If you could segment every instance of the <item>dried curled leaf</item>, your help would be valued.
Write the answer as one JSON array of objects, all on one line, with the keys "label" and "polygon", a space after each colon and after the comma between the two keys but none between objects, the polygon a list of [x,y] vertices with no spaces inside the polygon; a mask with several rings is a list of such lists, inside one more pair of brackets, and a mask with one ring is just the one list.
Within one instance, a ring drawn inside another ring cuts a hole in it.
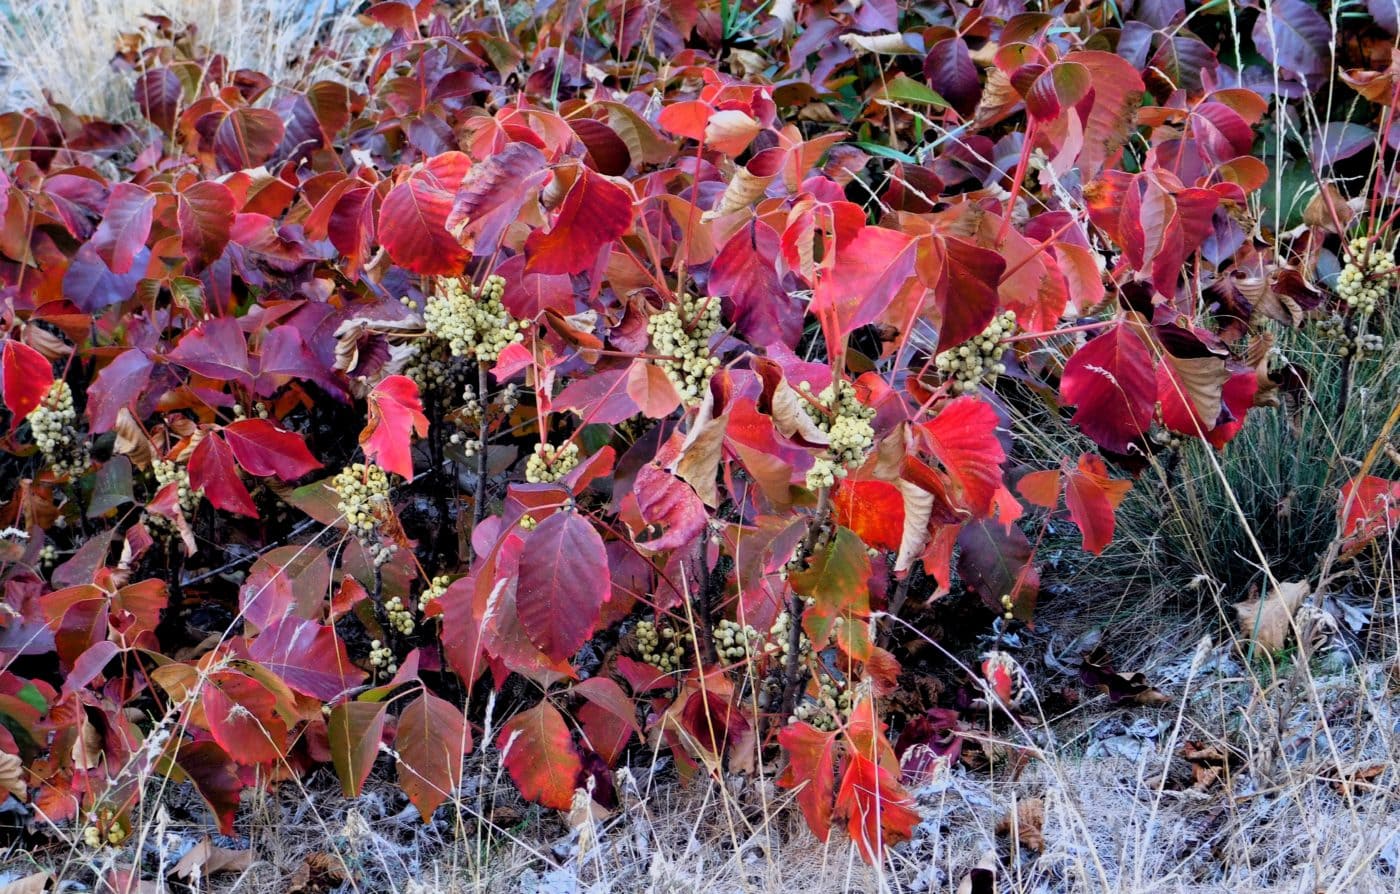
[{"label": "dried curled leaf", "polygon": [[1251,643],[1272,652],[1278,651],[1284,648],[1290,633],[1294,616],[1311,589],[1307,581],[1279,583],[1277,588],[1262,600],[1257,597],[1235,604],[1242,632]]}]

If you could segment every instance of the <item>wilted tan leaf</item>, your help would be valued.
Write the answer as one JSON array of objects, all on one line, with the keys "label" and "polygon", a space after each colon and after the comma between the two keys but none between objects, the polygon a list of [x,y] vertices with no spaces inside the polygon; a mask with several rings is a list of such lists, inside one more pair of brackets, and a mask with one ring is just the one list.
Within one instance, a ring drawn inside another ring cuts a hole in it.
[{"label": "wilted tan leaf", "polygon": [[1307,581],[1283,582],[1266,598],[1262,600],[1255,598],[1235,604],[1242,631],[1251,642],[1272,652],[1282,650],[1289,636],[1292,620],[1303,600],[1311,592]]},{"label": "wilted tan leaf", "polygon": [[784,380],[780,380],[774,391],[772,399],[772,416],[776,428],[786,437],[792,437],[795,433],[811,446],[825,446],[830,443],[828,435],[819,428],[815,420],[805,409],[808,401]]},{"label": "wilted tan leaf", "polygon": [[89,770],[96,769],[102,762],[104,757],[101,736],[91,722],[82,714],[79,724],[79,734],[73,744],[71,753],[74,769]]},{"label": "wilted tan leaf", "polygon": [[725,414],[716,418],[703,421],[697,419],[695,425],[686,437],[682,454],[676,466],[675,473],[692,486],[707,506],[715,507],[719,505],[720,498],[716,483],[717,476],[729,415]]},{"label": "wilted tan leaf", "polygon": [[53,878],[49,872],[38,872],[0,886],[0,894],[44,894],[48,889]]},{"label": "wilted tan leaf", "polygon": [[997,828],[998,834],[1007,835],[1014,834],[1021,845],[1031,850],[1040,851],[1044,845],[1043,829],[1045,816],[1044,804],[1042,798],[1033,798],[1019,801],[1014,814],[1009,814],[1000,821]]},{"label": "wilted tan leaf", "polygon": [[1195,409],[1203,425],[1208,428],[1213,427],[1221,415],[1222,401],[1221,387],[1231,377],[1224,358],[1217,356],[1179,358],[1168,353],[1163,355],[1163,361],[1169,366],[1173,382],[1181,388],[1183,395]]},{"label": "wilted tan leaf", "polygon": [[72,353],[73,347],[58,336],[32,323],[24,328],[23,340],[42,354],[51,361],[60,360]]},{"label": "wilted tan leaf", "polygon": [[213,845],[210,838],[206,836],[183,856],[172,871],[176,877],[189,881],[196,877],[205,878],[220,872],[242,872],[252,865],[252,852],[248,850],[233,850]]},{"label": "wilted tan leaf", "polygon": [[5,753],[0,753],[0,793],[7,792],[24,801],[27,791],[27,787],[23,777],[23,768],[20,758],[16,755]]},{"label": "wilted tan leaf", "polygon": [[340,887],[347,880],[348,872],[343,861],[337,856],[321,852],[317,852],[307,855],[290,880],[286,894],[317,894]]},{"label": "wilted tan leaf", "polygon": [[1333,184],[1328,182],[1313,197],[1304,209],[1302,217],[1304,223],[1311,227],[1337,232],[1336,223],[1340,223],[1345,230],[1356,214]]},{"label": "wilted tan leaf", "polygon": [[854,51],[862,51],[882,55],[922,55],[924,51],[913,43],[906,35],[898,33],[888,33],[871,35],[857,34],[842,34],[839,39]]},{"label": "wilted tan leaf", "polygon": [[128,457],[136,468],[144,470],[150,466],[155,456],[155,447],[135,417],[128,408],[122,407],[118,413],[114,428],[115,434],[114,453]]}]

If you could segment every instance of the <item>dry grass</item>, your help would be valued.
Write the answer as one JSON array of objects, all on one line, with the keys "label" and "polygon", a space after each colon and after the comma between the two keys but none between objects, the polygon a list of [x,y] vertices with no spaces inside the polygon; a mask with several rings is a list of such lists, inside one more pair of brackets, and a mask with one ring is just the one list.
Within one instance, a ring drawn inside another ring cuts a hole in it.
[{"label": "dry grass", "polygon": [[[334,77],[339,70],[353,63],[367,28],[346,11],[357,6],[348,0],[18,0],[0,5],[0,108],[46,108],[50,99],[77,112],[115,120],[130,120],[138,116],[131,94],[132,76],[110,65],[123,35],[146,33],[146,45],[150,41],[148,14],[169,16],[177,26],[196,24],[198,43],[227,57],[232,68],[251,68],[266,73],[279,86],[293,87],[321,77]],[[318,42],[337,51],[343,60],[311,59],[311,50]]]}]

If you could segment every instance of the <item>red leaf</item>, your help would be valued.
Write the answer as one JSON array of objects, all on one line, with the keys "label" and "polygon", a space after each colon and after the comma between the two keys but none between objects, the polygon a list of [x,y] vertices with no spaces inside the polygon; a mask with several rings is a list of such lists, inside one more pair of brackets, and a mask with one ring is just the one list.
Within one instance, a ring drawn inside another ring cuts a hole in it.
[{"label": "red leaf", "polygon": [[98,434],[111,430],[121,409],[131,407],[149,383],[154,363],[144,350],[131,349],[120,354],[98,373],[88,393],[87,413],[89,417],[91,432]]},{"label": "red leaf", "polygon": [[229,317],[221,317],[206,321],[183,335],[168,358],[194,372],[215,380],[236,382],[250,388],[252,383],[246,339],[237,320]]},{"label": "red leaf", "polygon": [[889,770],[860,753],[852,752],[848,757],[841,785],[836,797],[836,809],[847,818],[848,831],[865,861],[873,865],[882,858],[884,846],[910,837],[920,818],[911,799]]},{"label": "red leaf", "polygon": [[179,77],[169,66],[149,70],[137,78],[134,88],[134,98],[143,115],[161,130],[168,133],[173,130],[183,96],[183,87]]},{"label": "red leaf", "polygon": [[530,640],[552,659],[565,660],[577,652],[593,633],[603,603],[610,595],[611,580],[606,553],[601,537],[585,517],[576,512],[557,512],[539,524],[526,543],[530,561],[521,562],[516,597],[518,617]]},{"label": "red leaf", "polygon": [[830,832],[835,792],[835,762],[836,732],[821,732],[806,722],[785,725],[779,732],[778,739],[789,759],[778,782],[779,786],[786,788],[802,787],[797,795],[798,803],[809,827],[820,841],[825,842]]},{"label": "red leaf", "polygon": [[1358,547],[1388,531],[1400,527],[1400,482],[1390,481],[1374,476],[1367,476],[1363,478],[1355,478],[1343,484],[1339,496],[1338,505],[1343,537],[1355,538],[1355,543],[1348,546]]},{"label": "red leaf", "polygon": [[710,294],[729,298],[733,305],[733,321],[737,331],[758,346],[778,342],[795,344],[800,334],[803,314],[801,306],[781,284],[776,264],[780,248],[780,237],[773,228],[756,219],[737,231],[725,243],[711,264],[709,286]]},{"label": "red leaf", "polygon": [[1097,555],[1111,542],[1114,529],[1114,512],[1131,486],[1129,480],[1116,480],[1109,477],[1103,459],[1093,454],[1084,454],[1080,458],[1076,469],[1067,476],[1065,496],[1071,518],[1080,529],[1085,550]]},{"label": "red leaf", "polygon": [[587,700],[577,711],[577,715],[592,748],[610,764],[614,763],[634,734],[640,735],[641,731],[636,719],[636,710],[633,702],[623,691],[619,684],[611,678],[599,676],[584,681],[574,687],[573,693]]},{"label": "red leaf", "polygon": [[650,524],[663,526],[665,530],[661,536],[641,543],[648,550],[659,551],[678,548],[691,542],[702,533],[708,520],[708,514],[704,503],[688,483],[649,462],[637,471],[634,490],[643,519]]},{"label": "red leaf", "polygon": [[912,279],[918,243],[915,238],[901,231],[866,225],[852,240],[837,249],[834,263],[820,275],[812,300],[812,310],[825,321],[828,315],[837,328],[827,337],[834,342],[861,326],[875,321],[907,286],[918,282]]},{"label": "red leaf", "polygon": [[469,170],[470,160],[460,152],[450,152],[436,158],[389,191],[380,207],[378,229],[383,246],[395,262],[410,271],[422,274],[453,275],[460,273],[470,255],[447,230],[447,222],[452,211],[456,189]]},{"label": "red leaf", "polygon": [[902,542],[905,512],[903,497],[898,488],[888,482],[871,480],[867,481],[842,481],[832,498],[832,507],[837,523],[854,531],[867,546],[878,549],[897,550]]},{"label": "red leaf", "polygon": [[240,801],[240,795],[244,787],[236,766],[223,749],[214,740],[180,742],[175,759],[176,765],[188,775],[201,797],[214,815],[220,832],[225,835],[232,835],[234,821]]},{"label": "red leaf", "polygon": [[1152,356],[1147,346],[1128,324],[1120,322],[1079,349],[1067,362],[1061,384],[1061,393],[1064,403],[1078,407],[1072,419],[1086,435],[1106,450],[1122,453],[1146,432],[1151,423],[1156,401],[1156,380]]},{"label": "red leaf", "polygon": [[270,109],[244,108],[231,110],[219,120],[212,137],[215,156],[225,172],[257,167],[267,161],[277,149],[284,135],[284,125],[280,117]]},{"label": "red leaf", "polygon": [[220,258],[229,240],[235,216],[235,198],[227,186],[216,181],[202,181],[194,184],[178,195],[177,218],[181,239],[181,247],[187,261],[187,272],[197,274]]},{"label": "red leaf", "polygon": [[400,785],[427,823],[437,807],[454,794],[461,782],[463,757],[473,748],[470,730],[462,714],[455,706],[425,690],[420,696],[406,707],[400,716],[395,737],[395,748],[398,754],[397,772]]},{"label": "red leaf", "polygon": [[638,358],[628,370],[626,388],[628,395],[647,418],[660,419],[670,415],[680,403],[680,397],[666,372],[653,363]]},{"label": "red leaf", "polygon": [[0,349],[0,380],[5,406],[12,412],[11,429],[17,428],[34,408],[38,406],[54,382],[53,366],[39,351],[17,340],[6,339]]},{"label": "red leaf", "polygon": [[285,755],[287,747],[287,726],[275,709],[277,700],[274,694],[257,681],[243,674],[231,671],[222,671],[211,675],[202,690],[202,701],[211,734],[224,750],[237,762],[243,764],[269,764],[277,761]]},{"label": "red leaf", "polygon": [[1007,457],[996,436],[997,416],[991,406],[975,396],[962,396],[947,403],[936,417],[924,425],[934,455],[942,465],[955,488],[960,505],[979,518],[991,514],[995,496],[1003,486],[1001,465]]},{"label": "red leaf", "polygon": [[998,285],[1006,268],[1006,261],[999,253],[955,237],[943,240],[945,264],[935,296],[941,319],[937,350],[941,352],[967,341],[982,332],[996,315],[998,304]]},{"label": "red leaf", "polygon": [[244,419],[225,426],[223,433],[238,463],[251,475],[262,477],[274,475],[284,481],[291,481],[323,466],[310,453],[300,435],[277,428],[271,421],[263,419]]},{"label": "red leaf", "polygon": [[366,426],[358,438],[367,459],[407,479],[413,478],[411,447],[412,433],[416,431],[420,437],[428,435],[428,420],[424,415],[417,384],[407,376],[395,375],[381,380],[368,395],[369,418]]},{"label": "red leaf", "polygon": [[366,678],[365,672],[352,664],[333,627],[290,615],[280,619],[254,639],[248,655],[282,678],[293,690],[328,703]]},{"label": "red leaf", "polygon": [[546,157],[536,148],[528,143],[516,142],[471,168],[455,195],[452,207],[444,226],[461,244],[470,246],[477,256],[488,255],[498,250],[506,228],[515,221],[527,200],[534,194],[531,186],[544,179],[547,166]]},{"label": "red leaf", "polygon": [[100,256],[114,274],[123,275],[130,271],[136,254],[145,244],[150,232],[156,197],[144,188],[130,183],[119,183],[113,186],[102,222],[94,233],[91,241]]},{"label": "red leaf", "polygon": [[241,481],[232,451],[222,437],[212,432],[206,432],[205,436],[195,448],[190,458],[188,466],[191,487],[197,490],[202,489],[206,497],[214,507],[256,518],[258,514],[245,485]]},{"label": "red leaf", "polygon": [[604,177],[585,168],[580,173],[565,198],[553,226],[547,233],[540,229],[531,233],[525,242],[526,272],[538,274],[577,274],[594,266],[600,250],[628,231],[631,224],[632,199],[628,191]]},{"label": "red leaf", "polygon": [[711,107],[703,102],[691,100],[673,103],[663,108],[657,118],[657,124],[664,129],[680,136],[700,141],[704,141],[706,128],[711,112]]},{"label": "red leaf", "polygon": [[567,810],[571,807],[573,795],[582,766],[567,725],[557,709],[546,700],[535,707],[515,716],[503,727],[497,739],[497,746],[504,754],[503,760],[507,770],[522,794],[528,800],[559,810]]}]

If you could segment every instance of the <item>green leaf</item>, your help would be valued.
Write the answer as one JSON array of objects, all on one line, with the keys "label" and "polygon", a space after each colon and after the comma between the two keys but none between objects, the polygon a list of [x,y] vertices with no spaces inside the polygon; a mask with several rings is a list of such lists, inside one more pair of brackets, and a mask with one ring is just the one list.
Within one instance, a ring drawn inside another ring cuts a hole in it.
[{"label": "green leaf", "polygon": [[869,615],[869,578],[872,570],[865,545],[857,535],[848,528],[840,527],[828,545],[816,552],[806,570],[792,574],[790,579],[796,593],[814,600],[803,615],[803,627],[817,648],[826,643],[839,617],[844,625],[858,626],[864,624]]},{"label": "green leaf", "polygon": [[945,108],[949,105],[939,94],[927,86],[904,74],[901,74],[888,82],[880,95],[883,98],[895,102],[920,105],[929,105],[938,108]]},{"label": "green leaf", "polygon": [[852,144],[874,155],[916,165],[917,161],[913,156],[885,145],[869,141],[852,141]]},{"label": "green leaf", "polygon": [[94,477],[93,491],[87,514],[87,518],[98,518],[125,504],[133,502],[133,483],[131,463],[127,456],[117,455],[102,465]]},{"label": "green leaf", "polygon": [[28,682],[16,692],[16,696],[27,705],[42,713],[47,711],[48,707],[46,700],[40,691],[32,682]]}]

